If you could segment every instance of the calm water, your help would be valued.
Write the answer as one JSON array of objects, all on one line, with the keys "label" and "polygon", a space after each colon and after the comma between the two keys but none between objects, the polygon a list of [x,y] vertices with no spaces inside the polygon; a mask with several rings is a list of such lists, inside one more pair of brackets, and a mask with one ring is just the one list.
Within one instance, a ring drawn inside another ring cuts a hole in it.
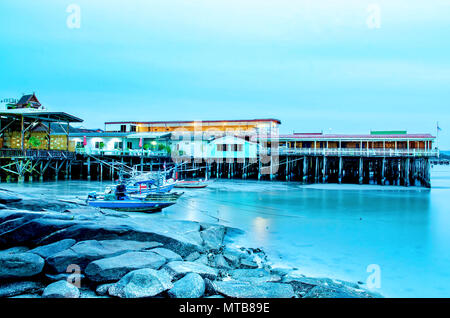
[{"label": "calm water", "polygon": [[[324,189],[305,187],[295,183],[243,181],[217,181],[206,189],[187,190],[177,204],[160,213],[149,215],[135,215],[146,219],[159,218],[183,219],[207,222],[215,222],[244,229],[248,233],[235,239],[236,244],[264,248],[274,263],[289,264],[298,268],[307,275],[332,277],[353,281],[366,281],[368,274],[365,270],[369,264],[378,264],[381,269],[381,289],[377,290],[387,297],[450,297],[450,167],[434,167],[432,174],[433,189],[429,190],[413,188],[393,190],[389,187],[329,186]],[[23,191],[32,191],[36,194],[52,194],[65,198],[85,198],[88,190],[101,190],[108,182],[61,181],[44,183],[1,184],[0,187]]]}]

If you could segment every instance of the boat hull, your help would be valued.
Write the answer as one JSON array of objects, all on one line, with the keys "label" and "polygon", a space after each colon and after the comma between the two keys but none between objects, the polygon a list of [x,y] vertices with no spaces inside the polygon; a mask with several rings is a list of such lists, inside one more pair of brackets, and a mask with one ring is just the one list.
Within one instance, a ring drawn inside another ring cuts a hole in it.
[{"label": "boat hull", "polygon": [[90,200],[86,203],[90,206],[99,208],[112,209],[117,211],[128,212],[155,212],[160,211],[164,208],[168,207],[176,203],[176,201],[172,201],[164,202],[165,201],[157,202],[140,201],[126,200],[114,200],[110,201],[104,200]]},{"label": "boat hull", "polygon": [[174,187],[177,188],[204,188],[208,186],[208,183],[200,181],[180,181],[176,183]]}]

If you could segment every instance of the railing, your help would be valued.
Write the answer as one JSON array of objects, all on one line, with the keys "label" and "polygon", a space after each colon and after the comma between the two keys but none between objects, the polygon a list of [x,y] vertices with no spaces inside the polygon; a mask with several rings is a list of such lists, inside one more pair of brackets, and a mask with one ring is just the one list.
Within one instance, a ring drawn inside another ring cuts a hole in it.
[{"label": "railing", "polygon": [[76,153],[79,154],[96,155],[119,156],[123,156],[146,157],[167,157],[171,155],[166,151],[158,151],[138,149],[131,149],[125,150],[117,149],[113,150],[91,149],[80,148],[76,148]]},{"label": "railing", "polygon": [[279,147],[277,152],[281,155],[311,155],[332,156],[336,156],[381,157],[437,157],[439,153],[439,150],[409,149],[371,149],[349,148],[302,148],[298,149],[294,148]]},{"label": "railing", "polygon": [[45,159],[75,159],[75,154],[74,152],[55,150],[44,150],[28,149],[24,150],[18,149],[0,149],[0,158],[22,158]]}]

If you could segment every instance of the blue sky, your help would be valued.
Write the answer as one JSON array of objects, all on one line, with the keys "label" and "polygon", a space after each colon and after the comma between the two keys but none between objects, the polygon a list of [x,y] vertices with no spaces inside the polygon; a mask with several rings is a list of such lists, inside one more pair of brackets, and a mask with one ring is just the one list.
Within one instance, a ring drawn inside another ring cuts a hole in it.
[{"label": "blue sky", "polygon": [[[1,0],[0,5],[0,98],[19,97],[23,93],[35,91],[42,102],[51,109],[69,112],[85,119],[84,127],[102,127],[105,121],[128,120],[181,120],[263,118],[279,118],[282,122],[281,133],[300,132],[365,133],[372,129],[406,129],[410,132],[436,132],[436,121],[441,125],[440,148],[450,149],[450,0],[425,1],[411,0],[370,1],[362,0],[321,1],[271,0],[83,1],[42,1]],[[74,2],[82,11],[80,29],[68,29],[66,8]],[[368,4],[377,4],[381,13],[381,28],[368,28]]]}]

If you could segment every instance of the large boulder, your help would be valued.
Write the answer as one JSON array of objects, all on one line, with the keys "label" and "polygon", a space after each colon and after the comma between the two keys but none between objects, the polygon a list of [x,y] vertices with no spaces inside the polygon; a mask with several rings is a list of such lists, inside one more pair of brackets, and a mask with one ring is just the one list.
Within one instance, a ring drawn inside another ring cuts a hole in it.
[{"label": "large boulder", "polygon": [[31,250],[30,252],[34,253],[39,255],[45,259],[53,255],[69,248],[74,245],[76,241],[72,239],[63,239],[65,240],[57,241],[57,242],[42,246],[36,248]]},{"label": "large boulder", "polygon": [[212,226],[200,232],[201,237],[207,250],[217,250],[222,246],[224,237],[225,236],[226,228],[223,226]]},{"label": "large boulder", "polygon": [[158,269],[166,262],[165,258],[151,251],[146,252],[128,252],[118,256],[100,259],[92,262],[88,264],[85,270],[85,274],[91,281],[104,283],[107,282],[117,281],[129,272],[135,270],[143,268],[149,268]]},{"label": "large boulder", "polygon": [[72,264],[77,264],[82,270],[86,267],[88,263],[100,259],[119,255],[129,251],[136,251],[149,249],[160,245],[159,243],[153,242],[141,242],[133,241],[115,240],[103,241],[89,240],[80,242],[65,250],[55,254],[47,258],[47,262],[52,270],[59,273],[66,272],[68,266]]},{"label": "large boulder", "polygon": [[116,283],[109,287],[108,292],[110,296],[114,296],[122,298],[137,298],[152,297],[158,295],[167,290],[172,288],[171,278],[172,277],[162,270],[158,271],[153,269],[145,268],[143,269],[133,271],[127,274]]},{"label": "large boulder", "polygon": [[6,254],[0,255],[0,279],[19,278],[30,277],[39,274],[42,270],[44,266],[44,259],[36,254],[25,252],[27,253],[10,254]]},{"label": "large boulder", "polygon": [[73,221],[69,220],[65,220],[58,218],[49,218],[41,217],[39,218],[34,218],[27,222],[22,223],[11,229],[0,234],[0,246],[7,246],[23,244],[29,246],[34,246],[41,245],[40,242],[43,238],[51,234],[73,225]]},{"label": "large boulder", "polygon": [[173,287],[168,291],[168,295],[173,298],[198,298],[202,297],[205,291],[205,283],[203,279],[199,274],[195,273],[188,273],[182,278],[176,282],[175,282]]},{"label": "large boulder", "polygon": [[80,292],[78,288],[64,280],[62,280],[53,283],[47,286],[44,290],[42,296],[44,298],[79,298],[80,296]]},{"label": "large boulder", "polygon": [[199,228],[198,224],[191,222],[184,224],[179,222],[171,221],[165,223],[161,221],[143,222],[137,223],[133,218],[121,219],[113,217],[105,217],[105,220],[101,220],[94,222],[72,222],[72,226],[68,227],[42,238],[39,244],[46,244],[66,238],[72,238],[78,240],[112,240],[117,239],[139,241],[152,241],[161,243],[167,248],[177,253],[183,257],[195,251],[203,251],[202,243],[186,234],[194,231]]},{"label": "large boulder", "polygon": [[43,290],[44,286],[42,283],[30,281],[18,281],[16,282],[10,282],[4,283],[0,285],[0,297],[9,297],[26,294],[30,294],[37,293]]},{"label": "large boulder", "polygon": [[172,275],[176,278],[182,277],[188,273],[196,273],[203,277],[211,279],[215,279],[218,275],[218,271],[215,269],[206,265],[197,262],[177,261],[173,261],[166,264],[164,268],[166,270]]},{"label": "large boulder", "polygon": [[23,245],[33,247],[45,245],[66,239],[73,239],[77,241],[92,240],[108,240],[151,241],[159,242],[169,249],[183,257],[195,251],[203,251],[203,241],[199,234],[200,226],[197,222],[152,219],[152,222],[141,222],[133,218],[124,218],[103,214],[99,216],[95,214],[64,212],[66,213],[10,210],[2,210],[0,217],[0,247]]},{"label": "large boulder", "polygon": [[296,296],[291,285],[287,284],[271,282],[257,283],[244,282],[231,280],[226,281],[217,281],[211,282],[210,292],[214,294],[220,294],[228,297],[237,298],[292,298]]}]

